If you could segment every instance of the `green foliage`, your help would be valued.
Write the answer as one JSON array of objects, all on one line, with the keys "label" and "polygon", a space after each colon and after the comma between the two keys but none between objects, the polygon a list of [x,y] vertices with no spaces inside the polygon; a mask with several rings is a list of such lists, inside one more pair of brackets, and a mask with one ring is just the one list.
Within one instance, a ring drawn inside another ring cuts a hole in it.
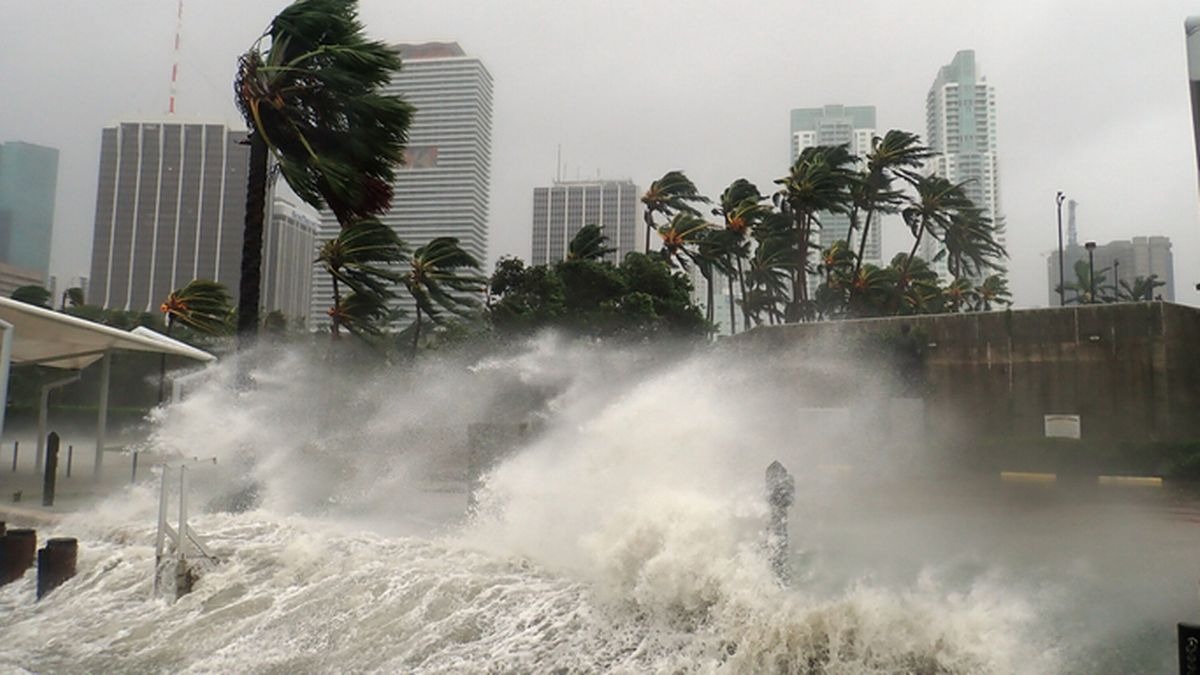
[{"label": "green foliage", "polygon": [[502,336],[524,335],[546,328],[556,328],[579,336],[637,338],[659,333],[686,335],[704,335],[708,325],[690,300],[691,287],[685,276],[673,273],[664,261],[655,256],[632,253],[618,266],[599,260],[566,260],[551,266],[526,267],[519,259],[507,258],[499,262],[490,283],[491,299],[489,317],[496,332]]},{"label": "green foliage", "polygon": [[11,293],[10,297],[15,300],[40,307],[50,309],[51,294],[50,291],[39,285],[26,285],[17,288]]},{"label": "green foliage", "polygon": [[161,305],[160,310],[167,318],[167,333],[176,322],[183,324],[200,333],[210,335],[225,335],[232,329],[230,298],[228,292],[222,284],[209,280],[197,279],[190,282],[182,288],[171,292]]},{"label": "green foliage", "polygon": [[603,234],[601,226],[592,224],[585,226],[579,230],[568,244],[567,260],[599,260],[614,252],[615,248],[607,246],[607,238]]},{"label": "green foliage", "polygon": [[368,40],[357,17],[357,0],[299,0],[283,10],[254,45],[240,57],[234,98],[248,125],[266,141],[289,185],[302,200],[318,208],[328,207],[343,225],[386,211],[390,204],[395,170],[402,161],[413,108],[397,96],[381,93],[402,66],[397,52],[383,42]]}]

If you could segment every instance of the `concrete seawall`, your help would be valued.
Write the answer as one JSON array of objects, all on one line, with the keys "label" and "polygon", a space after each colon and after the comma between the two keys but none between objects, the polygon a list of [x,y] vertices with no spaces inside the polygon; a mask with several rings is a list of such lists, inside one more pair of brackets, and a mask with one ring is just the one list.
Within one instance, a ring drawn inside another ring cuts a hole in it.
[{"label": "concrete seawall", "polygon": [[884,355],[905,373],[898,379],[909,391],[899,393],[925,399],[928,423],[964,437],[1031,438],[1043,436],[1044,414],[1079,414],[1083,439],[1101,441],[1150,441],[1200,439],[1200,309],[1161,302],[1088,305],[1075,307],[866,319],[759,327],[734,339],[767,348],[795,350],[797,360],[833,347],[851,354],[854,346],[883,341],[904,346]]}]

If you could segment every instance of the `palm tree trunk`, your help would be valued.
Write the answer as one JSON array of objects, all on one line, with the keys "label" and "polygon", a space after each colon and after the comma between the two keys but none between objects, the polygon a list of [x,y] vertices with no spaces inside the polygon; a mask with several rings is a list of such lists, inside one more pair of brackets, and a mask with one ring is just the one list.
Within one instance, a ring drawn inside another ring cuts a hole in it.
[{"label": "palm tree trunk", "polygon": [[[730,323],[730,334],[734,336],[737,332],[733,277],[733,275],[727,276],[728,288]],[[730,267],[727,263],[726,268],[729,269]]]},{"label": "palm tree trunk", "polygon": [[250,153],[247,181],[247,187],[241,268],[240,272],[237,333],[239,349],[246,349],[253,345],[258,331],[264,222],[268,172],[268,148],[266,142],[260,134],[252,131],[249,135]]},{"label": "palm tree trunk", "polygon": [[340,339],[340,322],[339,313],[341,310],[341,301],[340,288],[338,282],[337,277],[331,275],[333,289],[334,311],[331,317],[331,333],[332,339],[336,340]]},{"label": "palm tree trunk", "polygon": [[862,265],[865,248],[871,225],[874,209],[868,209],[864,222],[861,239],[857,254],[857,258],[855,264],[853,277],[857,277]]},{"label": "palm tree trunk", "polygon": [[706,275],[705,273],[707,292],[707,305],[706,312],[709,325],[708,331],[710,336],[715,332],[713,325],[715,318],[714,295],[713,270],[710,264]]},{"label": "palm tree trunk", "polygon": [[652,230],[653,232],[655,230],[651,211],[648,210],[644,212],[644,221],[646,225],[645,244],[644,252],[648,254],[649,250]]},{"label": "palm tree trunk", "polygon": [[412,345],[412,355],[415,359],[417,352],[421,327],[421,308],[419,304],[416,305],[416,316],[414,328],[414,333]]},{"label": "palm tree trunk", "polygon": [[913,258],[914,258],[921,241],[924,232],[926,228],[926,224],[923,218],[921,224],[918,229],[914,244],[905,262],[901,278],[905,277],[910,269]]},{"label": "palm tree trunk", "polygon": [[[743,318],[743,327],[748,330],[750,326],[750,313],[746,303],[746,287],[743,270],[742,262],[742,258],[740,255],[736,257],[736,263]],[[759,325],[757,320],[754,325]]]}]

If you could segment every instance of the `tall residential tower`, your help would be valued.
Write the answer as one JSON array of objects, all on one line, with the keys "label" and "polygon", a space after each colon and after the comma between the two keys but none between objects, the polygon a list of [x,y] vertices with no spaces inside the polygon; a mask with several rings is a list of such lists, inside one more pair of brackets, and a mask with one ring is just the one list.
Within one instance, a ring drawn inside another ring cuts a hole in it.
[{"label": "tall residential tower", "polygon": [[[397,44],[404,66],[386,89],[386,93],[399,95],[415,107],[404,166],[398,171],[391,210],[379,219],[394,230],[414,250],[439,236],[458,237],[461,246],[483,264],[487,262],[492,113],[492,77],[479,59],[466,54],[457,43]],[[323,317],[332,303],[332,283],[325,274],[314,279],[314,302],[311,317]],[[322,213],[320,241],[336,237],[339,225],[331,213]],[[410,312],[414,304],[406,297],[397,304]]]},{"label": "tall residential tower", "polygon": [[[827,105],[820,108],[796,109],[791,111],[791,158],[793,163],[801,152],[808,147],[846,145],[852,154],[864,158],[871,150],[873,138],[876,132],[876,111],[874,106],[859,106]],[[850,225],[849,217],[843,214],[822,213],[820,219],[819,243],[824,249],[836,241],[847,239]],[[864,261],[879,264],[881,255],[881,244],[880,227],[876,226],[871,229],[864,252]],[[857,252],[857,242],[849,242],[853,247]]]},{"label": "tall residential tower", "polygon": [[[1001,208],[998,175],[995,91],[978,70],[973,50],[958,51],[950,63],[940,69],[926,97],[927,144],[936,153],[927,168],[956,184],[963,183],[966,194],[996,227],[995,238],[1002,246],[1006,244],[1005,220]],[[931,237],[924,239],[921,256],[931,261],[938,253],[938,242]],[[934,265],[945,276],[945,262]]]}]

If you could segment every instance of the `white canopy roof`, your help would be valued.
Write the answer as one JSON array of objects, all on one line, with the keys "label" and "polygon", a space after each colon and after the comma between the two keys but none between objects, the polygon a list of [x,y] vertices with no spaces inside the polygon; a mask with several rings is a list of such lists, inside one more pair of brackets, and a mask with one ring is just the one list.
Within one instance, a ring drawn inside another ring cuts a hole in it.
[{"label": "white canopy roof", "polygon": [[13,365],[34,364],[65,369],[81,369],[101,358],[106,350],[134,351],[174,355],[201,361],[213,361],[217,357],[179,341],[140,327],[131,332],[114,328],[84,319],[10,299],[0,297],[0,319],[13,325],[12,360]]}]

